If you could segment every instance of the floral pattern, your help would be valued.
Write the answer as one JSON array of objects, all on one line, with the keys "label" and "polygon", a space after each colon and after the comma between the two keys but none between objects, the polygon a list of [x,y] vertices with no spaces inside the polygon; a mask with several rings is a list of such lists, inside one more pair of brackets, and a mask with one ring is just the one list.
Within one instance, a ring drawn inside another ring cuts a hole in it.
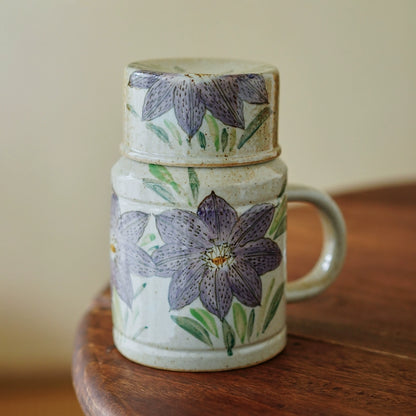
[{"label": "floral pattern", "polygon": [[149,121],[161,116],[173,107],[178,124],[191,139],[201,127],[207,108],[215,118],[221,121],[226,125],[245,129],[244,110],[243,101],[253,104],[268,104],[268,97],[264,79],[262,75],[256,74],[213,76],[194,74],[176,74],[136,71],[131,74],[128,86],[136,88],[148,88],[145,98],[142,111],[142,120]]},{"label": "floral pattern", "polygon": [[165,244],[154,252],[152,256],[158,276],[171,278],[168,297],[171,309],[178,310],[191,303],[199,297],[205,308],[223,321],[230,309],[234,295],[242,305],[253,307],[260,305],[262,294],[262,275],[277,268],[283,256],[278,245],[272,240],[265,237],[273,218],[275,208],[273,204],[266,203],[255,205],[239,216],[232,206],[213,192],[198,205],[197,213],[179,209],[173,209],[156,216],[156,225],[160,235]]},{"label": "floral pattern", "polygon": [[138,274],[147,277],[152,276],[155,271],[154,265],[151,257],[141,248],[136,245],[142,236],[148,221],[148,214],[138,211],[132,211],[121,214],[118,197],[113,193],[111,208],[111,231],[110,235],[111,279],[112,287],[116,290],[121,299],[131,308],[133,299],[133,287],[131,277],[131,273]]}]

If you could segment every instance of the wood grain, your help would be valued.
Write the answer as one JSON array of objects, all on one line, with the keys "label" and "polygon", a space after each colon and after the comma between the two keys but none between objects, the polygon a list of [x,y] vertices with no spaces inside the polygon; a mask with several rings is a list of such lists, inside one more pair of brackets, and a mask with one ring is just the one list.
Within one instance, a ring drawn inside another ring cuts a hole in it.
[{"label": "wood grain", "polygon": [[[274,359],[255,367],[219,373],[179,373],[153,369],[132,363],[121,356],[114,347],[111,332],[111,316],[109,290],[105,291],[96,298],[79,327],[73,357],[73,377],[76,393],[86,415],[231,415],[416,415],[416,329],[415,325],[416,297],[415,287],[416,271],[415,241],[416,221],[416,184],[341,195],[336,198],[345,216],[349,233],[349,249],[345,266],[337,282],[323,294],[313,300],[288,306],[289,341],[286,350]],[[289,273],[293,276],[300,276],[311,266],[319,251],[319,238],[311,237],[314,229],[319,236],[319,224],[313,211],[307,208],[295,208],[289,213]]]},{"label": "wood grain", "polygon": [[[340,196],[336,198],[344,214],[348,232],[348,250],[345,265],[337,281],[322,295],[308,301],[288,306],[288,320],[290,333],[333,342],[416,358],[416,186],[411,185],[370,191]],[[307,244],[311,228],[310,223],[319,228],[319,223],[314,220],[312,210],[294,210],[290,214],[288,245],[289,259],[288,269],[298,275],[302,264],[295,261],[300,256],[311,264],[316,256],[309,253],[313,251]],[[320,245],[314,244],[315,249]]]}]

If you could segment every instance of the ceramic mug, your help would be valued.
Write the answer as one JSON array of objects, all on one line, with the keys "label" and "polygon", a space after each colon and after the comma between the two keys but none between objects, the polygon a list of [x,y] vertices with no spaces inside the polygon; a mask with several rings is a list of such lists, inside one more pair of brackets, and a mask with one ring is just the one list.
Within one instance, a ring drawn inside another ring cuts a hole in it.
[{"label": "ceramic mug", "polygon": [[[286,165],[279,159],[259,165],[230,168],[188,168],[150,165],[123,158],[114,167],[112,173],[114,189],[112,215],[111,251],[113,268],[112,291],[113,332],[115,344],[121,353],[133,361],[150,366],[173,370],[199,371],[220,370],[249,366],[269,359],[282,350],[286,344],[285,301],[298,301],[318,294],[332,282],[340,270],[345,255],[345,226],[339,210],[330,197],[323,193],[307,187],[286,187]],[[299,280],[286,283],[286,201],[301,201],[313,203],[318,209],[323,222],[324,242],[320,259],[308,275]],[[146,186],[157,175],[168,176],[175,200],[166,201],[157,189]]]},{"label": "ceramic mug", "polygon": [[[204,60],[165,60],[132,64],[127,67],[125,133],[122,146],[123,156],[112,169],[111,249],[113,337],[117,349],[132,361],[154,367],[182,371],[214,371],[250,366],[271,358],[280,352],[286,344],[286,302],[297,301],[316,295],[327,287],[339,273],[345,254],[345,225],[339,209],[327,194],[307,187],[287,185],[287,167],[278,156],[277,126],[279,77],[274,67],[242,61]],[[322,218],[324,241],[321,255],[312,271],[301,279],[288,283],[286,277],[286,222],[288,201],[310,202],[316,206]]]}]

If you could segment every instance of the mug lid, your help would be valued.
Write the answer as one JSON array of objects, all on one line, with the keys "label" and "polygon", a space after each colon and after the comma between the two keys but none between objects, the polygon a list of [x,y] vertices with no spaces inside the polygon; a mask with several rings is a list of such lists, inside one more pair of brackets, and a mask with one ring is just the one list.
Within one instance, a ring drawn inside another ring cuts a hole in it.
[{"label": "mug lid", "polygon": [[280,153],[277,135],[278,112],[279,76],[277,68],[267,64],[242,60],[194,58],[139,61],[128,65],[125,72],[125,103],[124,134],[121,150],[125,156],[142,162],[178,166],[232,166],[263,162],[277,157]]}]

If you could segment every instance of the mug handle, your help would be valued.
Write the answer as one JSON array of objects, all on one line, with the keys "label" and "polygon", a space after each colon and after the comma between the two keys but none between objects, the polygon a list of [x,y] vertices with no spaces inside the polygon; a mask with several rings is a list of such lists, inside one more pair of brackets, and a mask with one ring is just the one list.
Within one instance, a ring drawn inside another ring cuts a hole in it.
[{"label": "mug handle", "polygon": [[286,190],[288,202],[305,202],[313,204],[317,207],[323,227],[323,245],[320,256],[317,262],[310,272],[297,280],[288,282],[286,286],[286,296],[287,302],[294,302],[306,299],[315,296],[327,288],[335,279],[339,273],[344,262],[346,250],[346,229],[344,220],[341,211],[331,197],[324,192],[302,185],[288,185],[287,192]]}]

